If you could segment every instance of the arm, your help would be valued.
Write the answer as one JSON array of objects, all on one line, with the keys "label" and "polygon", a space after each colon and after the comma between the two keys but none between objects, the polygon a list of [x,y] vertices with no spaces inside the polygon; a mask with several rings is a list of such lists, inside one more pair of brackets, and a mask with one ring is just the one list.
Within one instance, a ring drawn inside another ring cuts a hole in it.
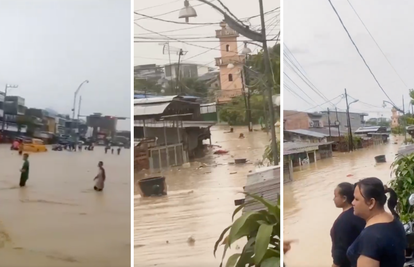
[{"label": "arm", "polygon": [[357,263],[357,267],[380,267],[380,263],[379,261],[363,255],[361,255],[358,259]]},{"label": "arm", "polygon": [[332,252],[333,264],[332,266],[340,266],[344,265],[345,262],[346,264],[347,258],[346,253],[348,248],[349,242],[348,237],[349,239],[349,234],[352,230],[352,224],[351,224],[341,218],[337,221],[336,221],[333,227],[333,248]]}]

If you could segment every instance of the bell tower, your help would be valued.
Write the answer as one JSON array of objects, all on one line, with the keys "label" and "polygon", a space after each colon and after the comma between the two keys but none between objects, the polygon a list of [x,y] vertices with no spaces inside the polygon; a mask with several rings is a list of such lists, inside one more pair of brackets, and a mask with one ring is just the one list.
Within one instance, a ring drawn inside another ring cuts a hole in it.
[{"label": "bell tower", "polygon": [[220,24],[221,29],[216,31],[216,36],[220,42],[221,57],[215,58],[216,62],[216,66],[218,66],[220,70],[220,80],[221,90],[217,96],[217,103],[225,103],[230,102],[232,98],[242,94],[243,82],[242,69],[243,71],[243,65],[245,61],[245,57],[238,54],[238,50],[237,39],[239,34],[228,26],[223,20]]},{"label": "bell tower", "polygon": [[396,109],[393,107],[391,111],[392,111],[391,122],[391,128],[394,128],[399,126],[399,121],[398,123],[399,117],[399,116]]}]

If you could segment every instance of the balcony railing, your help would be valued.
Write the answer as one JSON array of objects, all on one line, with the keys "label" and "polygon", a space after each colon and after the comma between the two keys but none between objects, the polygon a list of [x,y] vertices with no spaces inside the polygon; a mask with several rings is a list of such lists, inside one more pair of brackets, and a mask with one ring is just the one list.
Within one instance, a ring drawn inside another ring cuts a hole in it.
[{"label": "balcony railing", "polygon": [[235,30],[227,28],[223,28],[225,29],[217,30],[216,31],[216,36],[217,38],[230,37],[238,37],[239,35]]},{"label": "balcony railing", "polygon": [[244,63],[245,61],[245,57],[242,55],[233,55],[235,56],[225,57],[215,58],[216,62],[216,66],[226,66],[231,63],[233,64],[237,64]]}]

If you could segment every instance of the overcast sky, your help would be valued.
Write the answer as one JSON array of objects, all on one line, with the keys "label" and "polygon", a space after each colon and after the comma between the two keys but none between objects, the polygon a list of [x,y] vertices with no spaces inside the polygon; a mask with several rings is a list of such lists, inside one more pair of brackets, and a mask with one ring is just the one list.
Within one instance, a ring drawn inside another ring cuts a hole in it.
[{"label": "overcast sky", "polygon": [[[0,64],[0,91],[6,83],[19,85],[17,89],[11,89],[9,95],[18,95],[24,97],[26,101],[26,106],[36,108],[52,108],[60,113],[69,114],[72,108],[74,92],[84,80],[89,80],[90,84],[85,84],[80,91],[82,98],[81,114],[86,115],[97,112],[109,115],[130,117],[131,89],[131,5],[129,0],[86,0],[80,1],[62,0],[58,1],[50,0],[35,1],[23,0],[1,0],[0,5]],[[129,120],[118,123],[118,128],[125,129],[130,129]]]},{"label": "overcast sky", "polygon": [[[163,22],[137,15],[134,16],[135,22],[148,30],[159,33],[157,34],[151,33],[135,25],[134,30],[136,37],[150,38],[152,40],[144,39],[139,39],[140,43],[135,43],[134,47],[135,51],[134,60],[135,65],[150,64],[168,64],[169,60],[168,53],[163,55],[163,46],[158,44],[164,41],[155,39],[166,39],[166,37],[158,35],[161,34],[174,39],[178,39],[188,43],[181,43],[170,39],[171,50],[183,48],[182,49],[188,52],[182,62],[205,64],[214,67],[214,58],[220,56],[218,39],[214,38],[216,30],[221,28],[217,25],[224,17],[211,7],[201,3],[196,0],[191,0],[190,3],[196,10],[198,17],[190,19],[190,23],[218,23],[214,25],[194,25],[176,24]],[[183,0],[155,0],[149,1],[135,0],[135,10],[140,13],[151,16],[172,12],[168,14],[157,16],[156,18],[184,23],[184,19],[178,19],[179,10],[183,7]],[[241,19],[251,17],[259,14],[259,6],[257,1],[221,0],[235,16]],[[274,37],[279,31],[279,11],[267,14],[265,18],[268,26],[268,37]],[[264,10],[268,11],[278,7],[280,1],[268,0],[264,0]],[[257,29],[260,23],[259,17],[250,20],[253,29]],[[171,58],[171,62],[177,62],[178,57],[172,51]],[[198,38],[201,40],[211,42],[192,42],[193,40],[184,38]],[[221,7],[218,1],[213,0],[212,3]],[[243,47],[242,41],[239,45],[239,52]],[[257,47],[253,46],[249,47],[253,50],[257,50]],[[246,40],[246,37],[240,37],[239,40]],[[135,37],[135,41],[139,40]]]},{"label": "overcast sky", "polygon": [[[368,104],[358,103],[352,104],[351,111],[360,111],[369,112],[372,117],[389,117],[391,107],[382,108],[382,100],[388,100],[371,75],[356,51],[327,0],[290,0],[284,1],[283,14],[284,43],[300,64],[309,79],[327,99],[331,99],[343,93],[346,87],[350,96]],[[411,11],[414,10],[414,2],[405,0],[401,1],[369,0],[363,1],[349,0],[388,59],[397,71],[398,76],[394,71],[374,42],[347,1],[332,0],[333,3],[359,49],[386,92],[397,106],[402,106],[402,95],[405,95],[406,109],[409,102],[408,89],[414,87],[413,65],[414,57],[414,32],[409,30],[409,25],[414,25],[414,18]],[[308,87],[289,66],[285,59],[284,72],[315,101],[310,100],[284,75],[285,84],[302,96],[310,103],[306,103],[297,96],[285,89],[283,98],[284,109],[305,110],[325,101]],[[339,108],[345,109],[345,101],[343,100],[338,104]],[[332,104],[325,104],[323,108],[333,108]],[[285,47],[285,51],[294,63],[294,60]],[[337,97],[333,104],[337,103],[341,99]]]}]

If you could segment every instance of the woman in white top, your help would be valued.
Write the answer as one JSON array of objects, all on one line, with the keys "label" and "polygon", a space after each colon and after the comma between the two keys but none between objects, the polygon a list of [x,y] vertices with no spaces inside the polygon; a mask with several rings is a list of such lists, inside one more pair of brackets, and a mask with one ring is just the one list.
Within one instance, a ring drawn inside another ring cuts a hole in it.
[{"label": "woman in white top", "polygon": [[94,179],[95,183],[94,190],[98,191],[102,191],[104,188],[104,184],[106,177],[105,173],[105,169],[103,167],[103,162],[101,161],[98,163],[99,171],[97,175]]}]

